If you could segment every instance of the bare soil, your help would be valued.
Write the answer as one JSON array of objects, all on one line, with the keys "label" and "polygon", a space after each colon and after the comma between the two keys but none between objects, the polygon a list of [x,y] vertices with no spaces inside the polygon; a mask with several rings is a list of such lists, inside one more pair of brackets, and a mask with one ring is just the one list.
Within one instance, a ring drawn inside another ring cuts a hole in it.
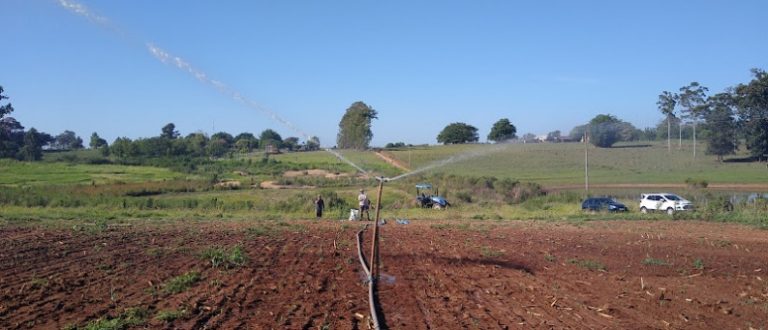
[{"label": "bare soil", "polygon": [[[365,175],[359,174],[339,173],[335,173],[321,169],[309,169],[311,170],[291,171],[287,171],[283,173],[283,177],[291,178],[302,177],[323,177],[329,179],[338,179],[348,177],[365,177]],[[259,184],[259,188],[264,189],[313,189],[316,187],[301,185],[303,186],[291,185],[281,185],[276,182],[278,181],[264,181]]]},{"label": "bare soil", "polygon": [[[766,329],[768,323],[768,231],[736,225],[690,221],[601,221],[579,223],[511,221],[502,222],[412,221],[408,225],[390,221],[381,227],[381,275],[379,297],[384,324],[389,329],[522,329],[535,328],[618,329]],[[149,315],[142,325],[133,328],[234,329],[367,329],[369,312],[367,286],[357,255],[355,236],[361,223],[299,220],[281,223],[183,223],[110,227],[45,228],[40,226],[0,227],[0,329],[59,328],[120,316],[127,308],[139,308]],[[228,248],[241,245],[249,261],[242,267],[214,267],[200,254],[213,246]],[[181,293],[168,293],[164,289],[172,278],[191,271],[200,272],[200,280]],[[158,311],[185,310],[185,316],[170,322],[154,319]],[[364,235],[369,242],[370,228]]]}]

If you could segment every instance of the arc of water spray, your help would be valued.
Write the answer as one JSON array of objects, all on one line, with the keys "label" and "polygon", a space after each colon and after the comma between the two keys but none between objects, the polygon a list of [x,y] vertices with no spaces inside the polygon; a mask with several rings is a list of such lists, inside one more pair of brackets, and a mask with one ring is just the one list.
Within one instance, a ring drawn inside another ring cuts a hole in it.
[{"label": "arc of water spray", "polygon": [[[280,123],[300,135],[306,140],[311,140],[310,135],[301,130],[289,121],[279,116],[273,111],[244,96],[238,91],[222,82],[211,78],[203,71],[194,67],[189,62],[178,56],[175,56],[158,46],[152,43],[143,43],[150,54],[162,63],[173,66],[182,71],[186,72],[202,83],[212,87],[222,94],[252,109],[262,112],[273,120]],[[123,30],[118,28],[107,18],[94,13],[86,6],[71,0],[57,0],[59,5],[78,15],[85,17],[90,21],[123,37],[130,40],[136,40],[136,38],[132,38]],[[329,148],[324,148],[324,150],[336,156],[339,160],[343,161],[362,173],[368,174],[370,172],[365,170],[342,155],[338,152]]]},{"label": "arc of water spray", "polygon": [[389,181],[393,181],[441,167],[457,162],[498,152],[507,148],[507,147],[512,144],[507,142],[494,145],[490,147],[479,150],[474,150],[464,153],[452,156],[448,158],[431,163],[425,166],[407,173],[402,174],[389,179]]}]

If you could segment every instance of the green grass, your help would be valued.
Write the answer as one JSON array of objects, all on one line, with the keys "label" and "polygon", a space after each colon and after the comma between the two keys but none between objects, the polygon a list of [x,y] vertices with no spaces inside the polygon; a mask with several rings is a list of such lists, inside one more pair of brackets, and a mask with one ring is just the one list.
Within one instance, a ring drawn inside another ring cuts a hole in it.
[{"label": "green grass", "polygon": [[[542,144],[477,145],[457,145],[422,147],[389,151],[406,164],[410,160],[414,169],[455,156],[473,154],[479,155],[434,169],[445,174],[468,175],[481,175],[535,182],[546,185],[580,184],[584,182],[584,145],[578,143]],[[766,183],[764,163],[719,163],[714,156],[699,153],[695,162],[692,157],[692,144],[685,140],[681,151],[674,148],[672,152],[668,153],[665,142],[638,143],[632,144],[620,144],[613,148],[604,148],[588,147],[590,168],[589,177],[591,183],[667,183],[682,184],[688,179],[713,183]],[[705,149],[704,144],[699,144],[700,151]]]},{"label": "green grass", "polygon": [[147,311],[141,308],[129,308],[116,317],[99,318],[90,322],[81,328],[74,325],[66,326],[65,329],[74,330],[122,330],[143,325],[146,321],[148,315]]},{"label": "green grass", "polygon": [[567,261],[569,264],[573,264],[585,269],[592,271],[596,271],[598,270],[603,271],[606,269],[604,265],[600,262],[588,259],[570,259]]},{"label": "green grass", "polygon": [[[197,176],[189,180],[182,174],[165,169],[143,166],[97,165],[72,165],[51,161],[32,163],[0,159],[0,225],[50,223],[63,220],[67,226],[77,226],[82,232],[106,228],[114,223],[142,220],[281,220],[314,218],[313,199],[321,193],[326,200],[325,219],[346,219],[350,208],[356,207],[358,189],[365,188],[375,204],[378,184],[375,180],[343,179],[336,182],[319,182],[318,189],[252,190],[249,185],[263,179],[274,180],[286,169],[322,168],[352,173],[353,169],[327,151],[276,154],[267,162],[250,159],[224,159],[197,169]],[[637,212],[638,196],[646,189],[591,189],[591,195],[612,195],[629,207],[632,212],[617,214],[581,212],[578,204],[586,195],[581,188],[583,177],[583,144],[521,144],[502,146],[479,144],[423,147],[387,151],[415,168],[459,154],[475,154],[479,156],[385,184],[381,204],[383,218],[497,221],[521,219],[590,221],[614,219],[639,220],[646,219],[669,220],[664,214],[641,215]],[[684,184],[688,178],[696,182],[766,183],[764,163],[717,163],[712,156],[701,155],[695,163],[686,152],[667,153],[665,144],[659,142],[647,147],[601,149],[590,147],[590,183],[661,183]],[[676,214],[674,219],[697,219],[743,223],[768,228],[768,220],[764,215],[768,208],[767,203],[736,205],[732,213],[703,206],[697,212]],[[453,205],[449,210],[438,211],[414,207],[415,182],[432,182]],[[390,176],[400,173],[371,152],[345,151],[341,154],[368,169],[374,169]],[[728,193],[704,189],[683,188],[674,190],[699,206],[718,198],[729,197]],[[211,178],[240,177],[242,171],[243,188],[238,190],[214,190]],[[553,192],[540,197],[536,186],[520,184],[517,180],[540,182],[546,186],[571,185],[578,188],[569,192]],[[529,195],[517,201],[510,192],[522,186]],[[274,227],[264,231],[253,229],[252,236],[268,235],[272,230],[290,229]]]},{"label": "green grass", "polygon": [[201,259],[208,261],[214,269],[221,267],[227,269],[237,268],[245,265],[248,259],[246,254],[240,245],[230,248],[214,247],[206,249],[201,253]]},{"label": "green grass", "polygon": [[199,272],[191,271],[173,278],[164,284],[162,291],[167,294],[174,294],[182,292],[187,290],[201,279]]},{"label": "green grass", "polygon": [[21,162],[10,160],[0,159],[0,185],[20,186],[37,185],[59,185],[125,183],[170,180],[184,178],[184,174],[177,173],[167,169],[154,167],[140,166],[108,165],[93,165],[39,162]]},{"label": "green grass", "polygon": [[180,319],[185,318],[188,314],[187,309],[181,309],[179,310],[166,310],[158,311],[154,319],[161,321],[170,322]]}]

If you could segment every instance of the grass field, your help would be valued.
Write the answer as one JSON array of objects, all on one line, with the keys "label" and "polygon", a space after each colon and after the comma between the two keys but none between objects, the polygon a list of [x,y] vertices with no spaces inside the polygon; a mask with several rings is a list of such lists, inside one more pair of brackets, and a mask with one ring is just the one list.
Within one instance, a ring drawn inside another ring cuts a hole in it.
[{"label": "grass field", "polygon": [[21,162],[9,160],[0,160],[0,185],[60,185],[83,184],[93,184],[128,183],[176,179],[185,178],[184,174],[174,172],[165,168],[134,166],[108,165],[94,165],[38,162]]},{"label": "grass field", "polygon": [[[579,184],[585,181],[585,150],[581,143],[543,144],[479,145],[458,145],[423,147],[391,151],[403,164],[411,164],[410,169],[417,169],[441,160],[468,154],[479,155],[434,169],[438,173],[474,176],[489,176],[527,181],[548,185]],[[681,150],[674,146],[672,152],[668,152],[665,143],[657,142],[650,144],[625,144],[610,148],[596,148],[591,146],[587,148],[589,160],[589,179],[591,183],[684,183],[686,179],[704,180],[710,183],[768,183],[768,171],[764,163],[740,162],[718,162],[714,156],[704,154],[704,146],[700,144],[696,160],[692,156],[692,145],[685,141]],[[735,158],[744,157],[736,154]]]},{"label": "grass field", "polygon": [[[161,168],[142,166],[70,164],[53,160],[39,163],[0,160],[0,223],[63,219],[73,222],[152,220],[261,219],[308,219],[313,217],[313,200],[319,193],[326,198],[326,219],[344,219],[355,206],[358,188],[366,188],[375,201],[377,182],[373,179],[279,178],[283,170],[320,168],[336,172],[355,173],[354,169],[331,153],[320,151],[272,155],[273,161],[235,159],[223,159],[194,176]],[[388,151],[404,165],[415,169],[453,157],[453,162],[413,176],[387,183],[382,200],[382,216],[386,218],[429,219],[459,219],[500,221],[512,219],[567,220],[609,219],[615,215],[582,213],[579,201],[587,195],[580,187],[584,179],[584,150],[581,144],[513,144],[509,145],[460,145],[425,147]],[[686,144],[681,152],[668,153],[664,144],[656,143],[651,145],[626,145],[608,149],[590,148],[590,183],[595,184],[642,184],[653,183],[683,185],[687,179],[712,183],[768,184],[768,172],[764,163],[734,162],[719,163],[711,156],[700,155],[694,162]],[[746,207],[727,214],[708,206],[710,202],[730,197],[728,192],[686,187],[675,190],[701,207],[699,211],[681,216],[704,219],[764,224],[764,205]],[[448,210],[440,212],[415,208],[413,184],[422,181],[433,182],[454,206]],[[344,157],[377,175],[392,177],[403,173],[371,152],[340,151]],[[643,188],[597,188],[590,191],[590,195],[613,195],[632,209],[637,207],[639,194],[648,190]],[[294,186],[313,185],[312,189],[252,189],[262,180],[281,179]],[[517,181],[538,183],[546,187],[571,185],[577,187],[539,197],[535,185],[527,188]],[[240,180],[242,188],[232,190],[215,186],[216,180]],[[631,212],[620,216],[625,219],[666,219],[666,215],[644,215]],[[513,187],[523,187],[524,198],[519,199],[508,191]],[[67,159],[67,154],[57,154],[57,159]]]}]

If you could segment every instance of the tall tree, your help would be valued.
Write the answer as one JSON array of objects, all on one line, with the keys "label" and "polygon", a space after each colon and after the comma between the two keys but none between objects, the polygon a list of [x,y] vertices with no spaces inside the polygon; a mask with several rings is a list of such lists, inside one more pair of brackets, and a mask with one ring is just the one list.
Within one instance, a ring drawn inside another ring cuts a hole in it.
[{"label": "tall tree", "polygon": [[299,145],[299,138],[297,137],[288,137],[283,140],[283,146],[290,151],[293,151],[297,149]]},{"label": "tall tree", "polygon": [[[0,105],[0,119],[14,111],[14,109],[11,104],[12,103],[9,103],[5,105]],[[5,99],[8,99],[8,97],[4,95],[3,94],[4,90],[2,86],[0,86],[0,102]]]},{"label": "tall tree", "polygon": [[560,142],[562,137],[561,136],[561,131],[559,130],[554,130],[556,131],[549,132],[546,137],[546,141],[551,142]]},{"label": "tall tree", "polygon": [[99,136],[95,131],[91,136],[89,145],[91,149],[96,149],[107,146],[107,141]]},{"label": "tall tree", "polygon": [[312,151],[321,149],[320,148],[320,140],[317,136],[313,136],[307,141],[306,142],[306,146],[307,150]]},{"label": "tall tree", "polygon": [[37,161],[42,159],[42,148],[43,142],[40,138],[38,131],[34,128],[32,128],[24,134],[24,143],[19,153],[19,158],[23,160],[30,161]]},{"label": "tall tree", "polygon": [[751,69],[754,78],[747,84],[740,84],[734,88],[735,99],[737,104],[739,120],[745,129],[747,138],[746,141],[747,146],[752,156],[759,160],[768,156],[768,73],[760,69]]},{"label": "tall tree", "polygon": [[696,158],[696,149],[697,145],[696,136],[696,129],[698,120],[701,118],[706,110],[706,93],[709,89],[696,82],[691,82],[688,86],[680,87],[679,104],[682,108],[682,111],[686,118],[690,120],[693,126],[693,157]]},{"label": "tall tree", "polygon": [[179,132],[175,130],[175,124],[171,123],[167,123],[161,130],[161,136],[162,138],[171,139],[175,139],[179,136]]},{"label": "tall tree", "polygon": [[671,120],[675,117],[674,113],[677,102],[677,95],[674,94],[667,91],[663,91],[658,98],[657,105],[659,110],[665,115],[667,123],[667,138],[668,152],[671,152]]},{"label": "tall tree", "polygon": [[583,139],[587,130],[588,126],[587,124],[583,125],[580,125],[576,126],[569,132],[569,136],[570,138],[575,140],[579,140]]},{"label": "tall tree", "polygon": [[458,122],[456,123],[452,123],[448,125],[441,131],[437,137],[437,142],[445,144],[460,144],[470,142],[477,142],[479,139],[476,127],[464,123]]},{"label": "tall tree", "polygon": [[[0,103],[0,157],[4,158],[9,157],[15,157],[16,154],[20,146],[20,133],[23,132],[23,126],[12,117],[4,117],[14,111],[14,107],[10,103],[3,105]],[[3,95],[4,89],[0,85],[0,102],[8,97]]]},{"label": "tall tree", "polygon": [[721,163],[724,155],[733,154],[737,148],[736,139],[736,127],[733,108],[734,103],[731,95],[727,93],[720,93],[708,98],[707,103],[707,110],[704,116],[705,121],[704,125],[708,142],[707,151],[708,154],[716,155]]},{"label": "tall tree", "polygon": [[266,148],[270,145],[278,149],[282,144],[283,140],[281,136],[275,131],[271,129],[267,129],[261,132],[259,139],[262,148]]},{"label": "tall tree", "polygon": [[57,149],[64,150],[68,150],[83,149],[83,140],[79,137],[72,131],[66,130],[60,134],[55,137],[54,146]]},{"label": "tall tree", "polygon": [[253,149],[258,148],[259,140],[251,133],[245,133],[245,132],[237,135],[234,139],[235,148],[236,148],[241,152],[251,152]]},{"label": "tall tree", "polygon": [[377,119],[378,112],[363,102],[359,101],[352,104],[346,111],[339,124],[339,131],[337,135],[337,144],[338,148],[347,149],[367,149],[373,136],[371,129],[371,123],[373,119]]},{"label": "tall tree", "polygon": [[505,118],[502,118],[495,123],[492,128],[487,138],[488,140],[496,142],[501,142],[512,139],[516,139],[516,127],[510,123],[509,119]]},{"label": "tall tree", "polygon": [[589,140],[594,145],[598,147],[607,148],[611,147],[615,143],[620,140],[620,133],[623,126],[623,122],[612,115],[606,114],[600,114],[592,119],[589,124]]},{"label": "tall tree", "polygon": [[205,156],[207,154],[206,149],[208,144],[210,140],[204,133],[200,132],[194,132],[196,133],[191,133],[184,138],[186,145],[186,149],[191,155],[199,157]]}]

